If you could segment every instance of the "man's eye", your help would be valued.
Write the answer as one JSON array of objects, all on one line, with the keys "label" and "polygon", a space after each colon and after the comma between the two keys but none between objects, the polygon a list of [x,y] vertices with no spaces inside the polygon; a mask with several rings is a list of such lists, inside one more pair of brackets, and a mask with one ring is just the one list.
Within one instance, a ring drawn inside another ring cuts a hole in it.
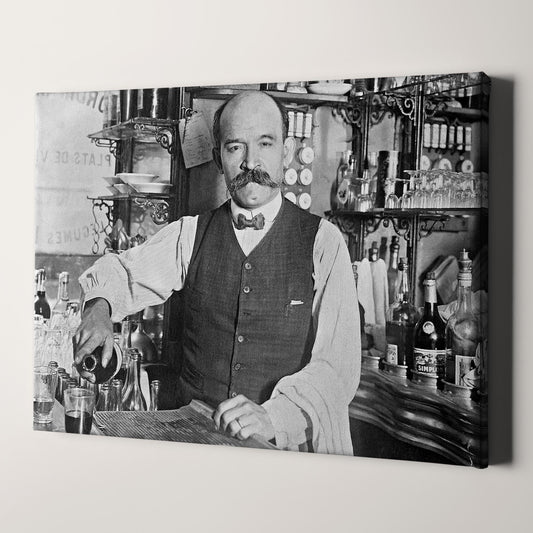
[{"label": "man's eye", "polygon": [[271,147],[272,145],[272,143],[267,141],[263,141],[262,143],[261,141],[261,146],[264,147]]},{"label": "man's eye", "polygon": [[241,149],[241,146],[239,145],[231,145],[227,147],[228,152],[232,153],[236,152]]}]

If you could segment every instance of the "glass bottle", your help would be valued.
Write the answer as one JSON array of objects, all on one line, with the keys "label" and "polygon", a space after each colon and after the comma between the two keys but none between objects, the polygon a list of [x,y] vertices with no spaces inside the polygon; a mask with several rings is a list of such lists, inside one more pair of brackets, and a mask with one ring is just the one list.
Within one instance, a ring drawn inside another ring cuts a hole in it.
[{"label": "glass bottle", "polygon": [[337,169],[335,180],[333,181],[330,196],[330,202],[332,210],[343,208],[343,204],[339,204],[338,198],[338,194],[339,188],[349,167],[349,162],[352,155],[352,150],[347,150],[343,152],[339,165]]},{"label": "glass bottle", "polygon": [[45,285],[46,275],[44,269],[38,269],[35,274],[36,290],[36,298],[34,302],[34,314],[39,315],[43,317],[43,319],[49,319],[51,314],[50,306],[47,300],[45,290]]},{"label": "glass bottle", "polygon": [[481,365],[480,345],[481,338],[479,322],[472,310],[471,301],[472,267],[472,262],[468,256],[468,252],[463,249],[460,254],[459,261],[458,288],[458,304],[456,310],[449,319],[446,328],[446,353],[445,376],[446,382],[471,389],[479,388],[481,375],[480,371]]},{"label": "glass bottle", "polygon": [[113,345],[111,358],[105,368],[102,365],[102,357],[103,347],[101,346],[97,347],[92,353],[84,356],[80,363],[74,365],[78,373],[87,372],[92,373],[95,379],[95,383],[99,384],[107,382],[116,375],[121,368],[122,362],[122,351],[116,342]]},{"label": "glass bottle", "polygon": [[160,380],[153,380],[150,384],[150,411],[155,411],[159,410],[159,402]]},{"label": "glass bottle", "polygon": [[392,236],[390,247],[389,265],[387,271],[388,286],[389,302],[395,302],[397,297],[400,282],[399,275],[398,259],[400,246],[398,236]]},{"label": "glass bottle", "polygon": [[65,316],[67,311],[67,305],[69,298],[68,294],[69,272],[61,272],[59,276],[59,280],[58,297],[56,302],[53,307],[52,312],[52,316]]},{"label": "glass bottle", "polygon": [[408,263],[406,259],[402,258],[398,267],[398,275],[400,280],[399,289],[395,298],[389,308],[387,313],[386,326],[387,350],[386,355],[386,360],[389,364],[393,364],[405,366],[412,368],[413,364],[413,343],[415,326],[419,317],[417,309],[411,302],[411,295],[409,286]]},{"label": "glass bottle", "polygon": [[425,295],[424,313],[416,325],[414,335],[414,341],[413,358],[414,360],[413,371],[418,373],[437,378],[444,378],[444,371],[446,348],[445,325],[439,314],[437,306],[436,284],[434,272],[428,272],[424,281]]},{"label": "glass bottle", "polygon": [[126,380],[122,397],[122,406],[124,411],[146,411],[147,409],[146,402],[141,390],[140,383],[140,363],[141,353],[135,348],[131,348],[126,351],[129,357],[128,369],[126,376]]},{"label": "glass bottle", "polygon": [[373,241],[371,247],[368,251],[369,255],[369,260],[372,264],[372,262],[376,262],[378,259],[379,250],[377,241]]},{"label": "glass bottle", "polygon": [[109,411],[122,411],[122,392],[123,384],[122,380],[116,378],[111,380],[111,387],[109,399]]},{"label": "glass bottle", "polygon": [[370,189],[370,182],[366,180],[362,180],[361,185],[361,191],[358,195],[356,201],[356,210],[360,212],[367,212],[372,210],[373,206],[372,196],[369,191]]},{"label": "glass bottle", "polygon": [[339,183],[337,193],[337,205],[339,209],[351,210],[355,210],[358,192],[357,185],[357,174],[356,176],[357,168],[356,169],[357,163],[353,154],[349,158],[348,168],[344,170],[342,181]]},{"label": "glass bottle", "polygon": [[110,387],[108,382],[103,383],[99,386],[98,393],[98,398],[95,407],[95,411],[108,411],[109,409],[110,391]]}]

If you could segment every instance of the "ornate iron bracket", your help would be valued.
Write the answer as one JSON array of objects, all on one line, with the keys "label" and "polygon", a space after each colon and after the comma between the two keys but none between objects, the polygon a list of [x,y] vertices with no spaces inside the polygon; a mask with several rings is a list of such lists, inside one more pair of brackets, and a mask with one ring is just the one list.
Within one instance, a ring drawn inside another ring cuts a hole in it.
[{"label": "ornate iron bracket", "polygon": [[168,222],[169,216],[169,204],[164,200],[153,200],[138,198],[134,198],[134,203],[143,209],[150,209],[151,211],[150,215],[154,223],[158,225],[164,224]]},{"label": "ornate iron bracket", "polygon": [[447,217],[446,219],[438,219],[434,220],[428,219],[420,219],[418,227],[418,239],[421,239],[430,235],[436,230],[440,231],[444,231],[446,224]]},{"label": "ornate iron bracket", "polygon": [[155,126],[139,122],[133,124],[134,129],[138,131],[149,135],[153,135],[157,143],[171,155],[175,153],[174,133],[172,129],[166,126]]},{"label": "ornate iron bracket", "polygon": [[332,108],[332,112],[333,116],[340,116],[346,124],[354,126],[360,130],[362,129],[362,124],[364,113],[363,114],[362,102],[361,104],[347,105],[338,105]]},{"label": "ornate iron bracket", "polygon": [[91,140],[97,147],[101,147],[108,148],[109,152],[116,158],[119,159],[121,156],[120,143],[116,140],[96,138],[91,138]]},{"label": "ornate iron bracket", "polygon": [[[94,255],[98,254],[100,249],[100,242],[101,234],[103,233],[107,236],[111,233],[113,225],[112,214],[112,202],[107,200],[93,199],[92,202],[92,212],[94,221],[93,232],[93,245],[91,250]],[[105,217],[106,222],[105,224],[99,220],[97,214],[98,212],[103,213]]]}]

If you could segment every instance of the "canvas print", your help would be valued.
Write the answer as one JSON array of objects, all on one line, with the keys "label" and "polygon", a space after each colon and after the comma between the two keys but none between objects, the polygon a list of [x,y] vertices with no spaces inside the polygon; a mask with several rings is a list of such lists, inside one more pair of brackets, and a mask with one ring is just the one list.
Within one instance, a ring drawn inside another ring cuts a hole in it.
[{"label": "canvas print", "polygon": [[469,73],[191,87],[147,88],[36,95],[36,192],[33,421],[35,430],[433,462],[481,467],[487,466],[487,341],[488,121],[490,80],[484,73]]}]

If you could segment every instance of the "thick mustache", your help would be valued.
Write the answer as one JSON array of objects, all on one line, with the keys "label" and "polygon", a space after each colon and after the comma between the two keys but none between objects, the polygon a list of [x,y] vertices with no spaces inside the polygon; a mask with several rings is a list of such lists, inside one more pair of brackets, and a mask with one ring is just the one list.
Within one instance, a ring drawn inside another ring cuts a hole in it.
[{"label": "thick mustache", "polygon": [[238,190],[250,183],[255,183],[273,188],[277,188],[279,185],[273,181],[268,172],[267,172],[257,167],[256,168],[239,173],[231,182],[228,187],[230,194],[234,194]]}]

